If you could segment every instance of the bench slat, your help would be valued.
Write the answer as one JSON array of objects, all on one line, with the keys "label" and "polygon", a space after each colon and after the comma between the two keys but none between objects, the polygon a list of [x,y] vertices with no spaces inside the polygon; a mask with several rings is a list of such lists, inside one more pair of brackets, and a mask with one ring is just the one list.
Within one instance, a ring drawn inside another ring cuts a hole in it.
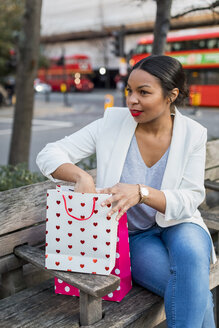
[{"label": "bench slat", "polygon": [[14,253],[21,258],[37,266],[46,271],[53,276],[58,278],[78,288],[83,291],[83,292],[96,297],[100,297],[104,296],[118,288],[120,282],[120,278],[116,276],[112,275],[107,276],[86,274],[80,273],[69,272],[50,270],[45,270],[45,258],[44,251],[37,248],[26,245],[15,248]]},{"label": "bench slat", "polygon": [[13,252],[14,247],[27,243],[30,245],[37,245],[37,244],[45,242],[45,241],[46,222],[41,224],[35,225],[29,228],[22,230],[17,231],[13,233],[0,237],[0,257],[7,255],[14,253]]},{"label": "bench slat", "polygon": [[212,212],[210,211],[212,210],[206,211],[205,211],[201,209],[200,210],[201,215],[204,220],[204,221],[209,229],[211,229],[219,231],[219,215]]},{"label": "bench slat", "polygon": [[[207,142],[206,149],[206,161],[205,168],[207,169],[218,166],[219,162],[219,150],[218,152],[219,146],[219,139],[215,140],[214,140]],[[218,176],[217,177],[218,179]]]},{"label": "bench slat", "polygon": [[215,191],[219,191],[219,182],[209,181],[211,180],[205,180],[205,188],[207,188]]}]

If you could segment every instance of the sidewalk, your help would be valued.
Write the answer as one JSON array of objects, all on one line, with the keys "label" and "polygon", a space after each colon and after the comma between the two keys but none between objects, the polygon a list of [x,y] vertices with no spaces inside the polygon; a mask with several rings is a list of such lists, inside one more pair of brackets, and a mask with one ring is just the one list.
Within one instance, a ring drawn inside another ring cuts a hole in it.
[{"label": "sidewalk", "polygon": [[[51,102],[47,102],[39,100],[36,100],[34,106],[34,111],[33,118],[43,117],[48,116],[46,117],[57,115],[63,115],[76,112],[74,108],[69,106],[64,106],[63,104]],[[14,113],[14,106],[2,106],[4,107],[0,107],[0,117],[11,118],[13,117]]]}]

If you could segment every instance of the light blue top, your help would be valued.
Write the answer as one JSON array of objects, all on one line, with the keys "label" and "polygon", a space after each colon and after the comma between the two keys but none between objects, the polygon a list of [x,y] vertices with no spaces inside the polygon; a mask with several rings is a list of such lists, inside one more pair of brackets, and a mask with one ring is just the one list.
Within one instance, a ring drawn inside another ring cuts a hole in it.
[{"label": "light blue top", "polygon": [[[142,158],[139,150],[135,134],[132,138],[126,158],[120,180],[121,183],[136,184],[143,184],[150,187],[160,190],[164,173],[165,170],[169,152],[169,148],[159,161],[155,163],[151,168],[147,167]],[[146,230],[155,224],[155,220],[156,210],[144,204],[138,204],[127,210],[128,228],[130,234],[135,232],[139,230]]]}]

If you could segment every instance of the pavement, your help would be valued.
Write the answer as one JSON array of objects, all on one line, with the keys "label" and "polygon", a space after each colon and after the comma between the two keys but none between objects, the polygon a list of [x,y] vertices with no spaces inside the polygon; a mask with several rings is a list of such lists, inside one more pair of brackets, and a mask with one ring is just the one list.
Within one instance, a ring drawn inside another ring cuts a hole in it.
[{"label": "pavement", "polygon": [[[67,115],[75,112],[75,110],[73,106],[64,106],[63,104],[51,102],[47,102],[39,100],[36,100],[34,104],[34,109],[33,118],[37,118],[53,116],[60,115]],[[14,106],[3,106],[1,107],[0,108],[0,117],[4,118],[12,118],[14,114]]]}]

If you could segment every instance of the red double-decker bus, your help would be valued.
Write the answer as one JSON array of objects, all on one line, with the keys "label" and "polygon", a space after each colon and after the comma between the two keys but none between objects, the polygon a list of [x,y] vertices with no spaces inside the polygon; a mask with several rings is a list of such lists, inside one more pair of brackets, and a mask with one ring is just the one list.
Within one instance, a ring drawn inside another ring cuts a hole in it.
[{"label": "red double-decker bus", "polygon": [[[165,54],[173,57],[179,60],[185,69],[187,75],[187,79],[190,89],[190,105],[207,106],[219,106],[219,96],[218,98],[219,90],[219,26],[213,26],[215,27],[186,29],[178,31],[168,32],[167,41],[165,50]],[[141,39],[140,39],[136,47],[132,52],[131,58],[129,63],[132,67],[137,62],[143,58],[150,55],[152,51],[153,35],[148,35]]]},{"label": "red double-decker bus", "polygon": [[94,85],[90,78],[93,73],[91,62],[89,57],[81,54],[76,55],[54,58],[49,59],[50,64],[49,68],[42,68],[38,70],[38,78],[42,81],[47,83],[51,85],[53,91],[61,91],[61,86],[66,85],[66,91],[91,91],[94,87]]}]

